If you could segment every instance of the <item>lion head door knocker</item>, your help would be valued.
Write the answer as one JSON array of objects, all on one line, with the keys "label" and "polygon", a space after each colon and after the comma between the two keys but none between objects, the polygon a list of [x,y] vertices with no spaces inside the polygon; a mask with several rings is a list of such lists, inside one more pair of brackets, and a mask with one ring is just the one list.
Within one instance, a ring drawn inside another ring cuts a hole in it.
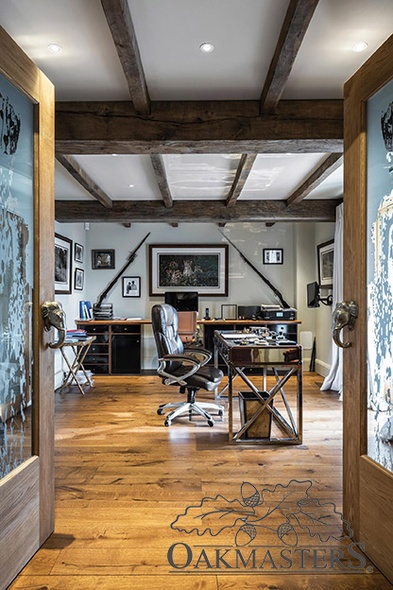
[{"label": "lion head door knocker", "polygon": [[338,347],[343,348],[347,348],[351,346],[351,342],[343,342],[340,338],[340,331],[345,327],[352,331],[359,313],[358,305],[354,301],[346,302],[348,301],[338,302],[333,313],[332,332],[333,340]]},{"label": "lion head door knocker", "polygon": [[41,309],[42,316],[44,323],[44,328],[46,331],[50,331],[52,327],[56,328],[58,332],[58,337],[57,341],[49,343],[50,348],[59,348],[64,342],[66,334],[66,316],[61,304],[55,301],[47,301],[42,304]]}]

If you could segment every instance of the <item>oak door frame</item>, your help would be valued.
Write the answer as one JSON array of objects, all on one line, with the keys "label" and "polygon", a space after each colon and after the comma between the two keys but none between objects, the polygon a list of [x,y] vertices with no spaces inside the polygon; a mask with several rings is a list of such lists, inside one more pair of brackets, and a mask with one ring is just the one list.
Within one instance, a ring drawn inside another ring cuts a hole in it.
[{"label": "oak door frame", "polygon": [[[28,551],[32,555],[54,530],[54,371],[53,367],[54,353],[47,347],[52,335],[45,333],[41,313],[41,305],[44,301],[53,299],[54,291],[54,86],[5,31],[0,26],[0,73],[34,104],[34,283],[33,306],[33,352],[34,356],[33,389],[32,456],[0,481],[0,516],[3,534],[0,539],[1,559],[0,585],[9,583],[25,564]],[[23,501],[27,503],[21,516],[18,511]],[[14,527],[24,527],[23,536]],[[18,550],[18,542],[23,546],[23,556]]]},{"label": "oak door frame", "polygon": [[[378,537],[386,543],[385,535],[378,531],[378,520],[393,530],[393,509],[383,503],[388,490],[383,482],[389,482],[389,489],[393,490],[393,479],[385,470],[367,456],[367,394],[368,390],[366,361],[367,339],[366,245],[367,241],[366,210],[367,189],[366,180],[366,101],[393,78],[393,36],[391,36],[365,63],[344,86],[344,301],[354,300],[359,306],[359,313],[354,332],[346,335],[345,339],[351,341],[352,346],[344,351],[343,396],[343,431],[344,443],[343,466],[343,515],[351,524],[357,539],[365,542],[365,552],[388,577],[393,580],[393,569],[388,556],[381,549],[381,540],[378,548]],[[365,517],[367,504],[371,516]]]}]

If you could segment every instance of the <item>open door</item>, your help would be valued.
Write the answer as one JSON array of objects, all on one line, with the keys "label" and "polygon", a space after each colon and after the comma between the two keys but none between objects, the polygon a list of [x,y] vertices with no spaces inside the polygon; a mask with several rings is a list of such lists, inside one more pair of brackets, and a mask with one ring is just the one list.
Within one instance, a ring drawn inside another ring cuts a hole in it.
[{"label": "open door", "polygon": [[344,94],[344,300],[353,301],[359,306],[359,316],[352,336],[344,332],[343,339],[351,345],[344,352],[344,516],[351,522],[358,540],[365,543],[365,553],[389,579],[393,582],[393,562],[391,558],[391,544],[393,535],[393,257],[393,39],[392,35],[345,85]]},{"label": "open door", "polygon": [[54,90],[52,85],[5,32],[0,27],[0,340],[0,587],[5,589],[54,529],[54,425],[53,352],[46,347],[40,304],[53,298],[54,268]]}]

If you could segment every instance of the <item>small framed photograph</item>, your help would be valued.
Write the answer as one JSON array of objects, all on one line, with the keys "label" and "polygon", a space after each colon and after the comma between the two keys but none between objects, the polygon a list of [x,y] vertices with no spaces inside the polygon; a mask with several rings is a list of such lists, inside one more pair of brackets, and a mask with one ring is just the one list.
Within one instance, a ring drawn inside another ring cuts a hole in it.
[{"label": "small framed photograph", "polygon": [[263,264],[272,264],[279,265],[283,264],[283,249],[281,248],[272,249],[264,248],[263,251]]},{"label": "small framed photograph", "polygon": [[83,263],[84,253],[84,247],[81,245],[75,242],[74,247],[74,261],[79,263]]},{"label": "small framed photograph", "polygon": [[105,250],[100,250],[92,250],[92,269],[115,269],[115,249]]},{"label": "small framed photograph", "polygon": [[77,290],[83,290],[84,282],[84,271],[83,269],[75,268],[74,279],[74,289]]},{"label": "small framed photograph", "polygon": [[334,239],[320,244],[317,246],[318,258],[318,278],[320,287],[328,288],[332,288],[333,284],[334,251]]},{"label": "small framed photograph", "polygon": [[131,276],[133,277],[123,277],[122,280],[123,291],[122,293],[123,297],[141,297],[141,277]]},{"label": "small framed photograph", "polygon": [[55,294],[71,294],[72,290],[72,241],[68,238],[56,233],[55,236]]}]

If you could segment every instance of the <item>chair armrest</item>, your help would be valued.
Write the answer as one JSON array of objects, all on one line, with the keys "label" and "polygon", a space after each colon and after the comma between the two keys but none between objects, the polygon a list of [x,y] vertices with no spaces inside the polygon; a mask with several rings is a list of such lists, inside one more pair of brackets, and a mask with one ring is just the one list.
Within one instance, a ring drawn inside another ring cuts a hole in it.
[{"label": "chair armrest", "polygon": [[[186,379],[196,373],[201,366],[201,363],[196,359],[191,356],[186,355],[168,354],[158,359],[159,365],[157,372],[160,376],[164,377],[164,384],[169,385],[178,384],[182,386],[186,386],[187,384]],[[189,371],[181,375],[174,375],[173,373],[169,373],[166,369],[168,361],[180,361],[183,366],[188,363],[192,365]]]},{"label": "chair armrest", "polygon": [[[213,356],[211,352],[204,348],[187,346],[184,351],[187,355],[191,352],[190,356],[195,356],[200,363],[202,367],[203,366],[211,360],[212,356]],[[200,357],[202,358],[197,358]]]}]

